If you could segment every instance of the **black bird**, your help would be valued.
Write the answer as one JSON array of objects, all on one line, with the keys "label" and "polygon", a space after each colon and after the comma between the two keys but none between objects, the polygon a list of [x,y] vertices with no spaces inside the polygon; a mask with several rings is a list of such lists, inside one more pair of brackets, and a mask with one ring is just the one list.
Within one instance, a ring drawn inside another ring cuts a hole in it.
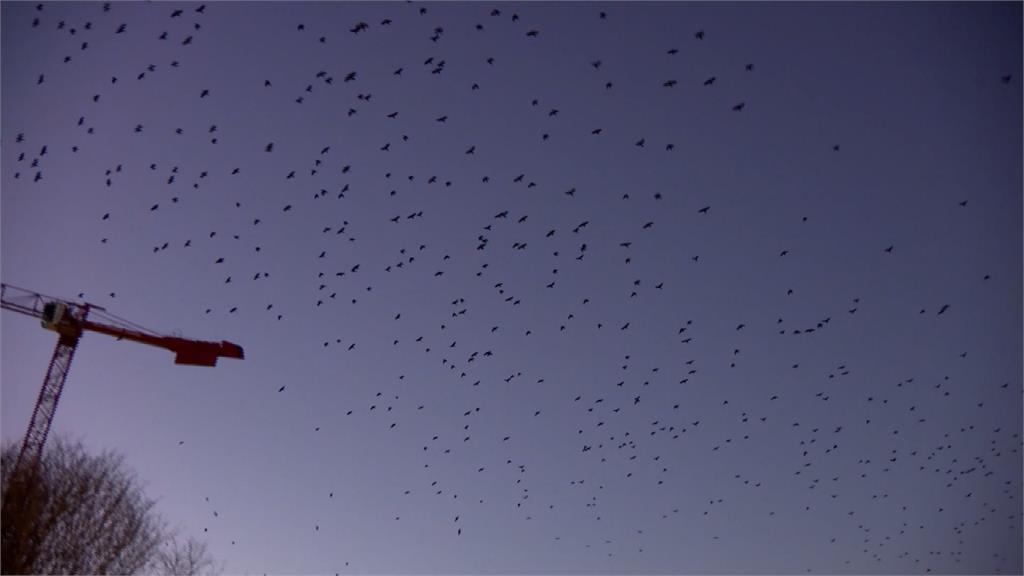
[{"label": "black bird", "polygon": [[741,111],[745,106],[745,102],[740,102],[732,107],[733,112],[734,111]]},{"label": "black bird", "polygon": [[703,30],[698,30],[695,34],[695,38],[699,40],[701,40],[704,38],[705,34]]},{"label": "black bird", "polygon": [[717,77],[713,76],[705,80],[703,84],[705,86],[709,86],[713,84],[715,82],[716,78]]},{"label": "black bird", "polygon": [[937,314],[937,315],[941,315],[947,311],[950,307],[950,305],[948,304],[944,304],[940,309]]}]

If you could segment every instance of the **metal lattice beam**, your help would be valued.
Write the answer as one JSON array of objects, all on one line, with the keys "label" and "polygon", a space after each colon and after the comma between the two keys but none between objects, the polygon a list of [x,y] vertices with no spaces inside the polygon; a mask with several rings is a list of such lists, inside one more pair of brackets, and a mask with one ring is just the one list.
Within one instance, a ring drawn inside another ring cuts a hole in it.
[{"label": "metal lattice beam", "polygon": [[15,468],[20,469],[25,465],[27,471],[34,471],[41,456],[70,367],[80,335],[62,335],[59,339],[53,354],[30,421]]}]

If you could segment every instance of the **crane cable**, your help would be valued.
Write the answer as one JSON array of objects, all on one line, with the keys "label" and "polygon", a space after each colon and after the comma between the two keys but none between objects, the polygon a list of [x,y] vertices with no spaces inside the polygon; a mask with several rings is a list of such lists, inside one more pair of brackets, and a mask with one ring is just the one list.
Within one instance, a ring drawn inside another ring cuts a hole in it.
[{"label": "crane cable", "polygon": [[[28,298],[34,300],[38,299],[68,303],[79,307],[86,306],[90,306],[90,314],[94,317],[102,319],[118,327],[132,330],[159,337],[163,335],[155,331],[123,318],[111,313],[100,307],[87,304],[79,304],[66,300],[12,285],[4,283],[3,286],[6,298]],[[8,288],[17,291],[22,293],[15,295],[6,294]]]}]

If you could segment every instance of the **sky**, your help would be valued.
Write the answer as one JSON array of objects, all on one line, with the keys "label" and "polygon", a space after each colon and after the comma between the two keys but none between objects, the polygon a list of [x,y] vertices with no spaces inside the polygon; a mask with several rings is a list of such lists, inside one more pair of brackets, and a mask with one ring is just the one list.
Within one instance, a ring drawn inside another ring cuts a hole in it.
[{"label": "sky", "polygon": [[[86,332],[78,348],[51,432],[81,439],[91,451],[118,450],[173,527],[204,540],[227,573],[325,574],[1022,573],[1022,559],[1022,3],[347,3],[3,2],[2,7],[0,262],[3,282],[74,302],[89,302],[159,333],[241,344],[245,360],[222,359],[216,368],[176,366],[169,351]],[[56,338],[35,319],[4,310],[0,335],[2,440],[21,442]]]}]

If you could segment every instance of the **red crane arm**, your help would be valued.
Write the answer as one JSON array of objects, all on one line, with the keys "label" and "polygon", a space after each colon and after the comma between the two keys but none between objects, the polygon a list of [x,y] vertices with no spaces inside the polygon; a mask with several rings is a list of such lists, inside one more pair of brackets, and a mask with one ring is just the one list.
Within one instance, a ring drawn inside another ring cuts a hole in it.
[{"label": "red crane arm", "polygon": [[[194,340],[156,334],[126,326],[103,323],[85,319],[89,310],[103,311],[103,308],[89,304],[77,304],[4,284],[0,303],[3,308],[43,320],[45,327],[52,329],[65,336],[77,338],[85,330],[102,333],[116,338],[134,341],[166,349],[174,353],[176,364],[203,366],[215,366],[218,358],[222,357],[240,359],[244,358],[243,348],[228,341],[214,342]],[[58,318],[51,318],[48,324],[46,314],[46,306],[53,303],[63,305],[67,313]]]},{"label": "red crane arm", "polygon": [[223,357],[239,359],[244,359],[243,349],[239,346],[226,341],[216,342],[200,341],[168,336],[156,336],[125,328],[98,323],[88,320],[81,322],[82,329],[102,333],[119,339],[125,339],[166,349],[175,353],[175,364],[206,366],[215,366],[218,358]]}]

